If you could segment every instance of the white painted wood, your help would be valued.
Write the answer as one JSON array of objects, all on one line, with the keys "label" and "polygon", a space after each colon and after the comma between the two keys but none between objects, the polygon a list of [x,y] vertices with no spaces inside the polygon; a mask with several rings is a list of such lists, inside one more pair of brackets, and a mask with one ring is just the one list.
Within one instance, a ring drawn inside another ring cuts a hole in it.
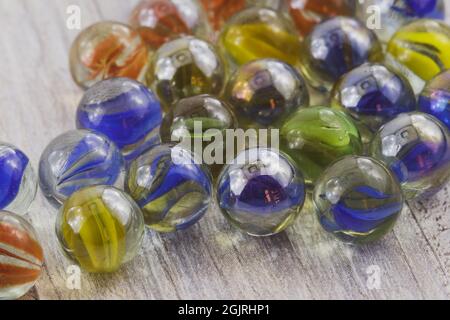
[{"label": "white painted wood", "polygon": [[[228,225],[215,207],[211,210],[205,219],[188,231],[167,235],[161,235],[148,231],[139,256],[120,271],[112,275],[94,275],[82,274],[81,290],[69,290],[66,286],[66,268],[73,264],[63,256],[58,246],[54,230],[56,210],[39,194],[27,217],[35,225],[46,252],[46,269],[36,288],[25,298],[56,299],[169,299],[173,298],[226,299],[236,298],[279,299],[295,298],[304,299],[348,298],[357,299],[393,298],[450,299],[449,277],[450,273],[450,193],[447,189],[427,201],[413,203],[404,212],[395,230],[381,242],[371,246],[353,247],[339,243],[323,232],[318,225],[309,204],[295,226],[283,234],[270,238],[253,238],[243,235]],[[0,139],[17,145],[29,154],[35,169],[41,152],[50,140],[61,133],[74,128],[74,114],[82,92],[72,81],[68,67],[68,53],[71,43],[79,31],[66,29],[66,6],[73,4],[79,5],[82,13],[82,28],[102,19],[126,21],[135,1],[105,0],[54,0],[50,1],[22,0],[0,0]],[[370,275],[373,270],[381,272],[379,288],[371,290]]]}]

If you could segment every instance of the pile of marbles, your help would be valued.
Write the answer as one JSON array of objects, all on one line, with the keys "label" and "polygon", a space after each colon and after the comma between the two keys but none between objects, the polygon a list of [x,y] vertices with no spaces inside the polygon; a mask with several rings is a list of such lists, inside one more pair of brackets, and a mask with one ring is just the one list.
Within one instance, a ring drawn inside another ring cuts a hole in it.
[{"label": "pile of marbles", "polygon": [[[289,227],[303,211],[308,198],[312,199],[317,217],[323,229],[347,243],[363,244],[378,240],[392,229],[407,200],[429,197],[447,185],[450,174],[450,27],[444,23],[443,1],[385,0],[313,0],[258,1],[242,0],[143,0],[131,13],[129,24],[114,22],[100,22],[82,31],[74,42],[70,52],[70,69],[74,80],[85,92],[75,114],[76,128],[54,139],[43,152],[39,166],[39,185],[51,204],[60,208],[56,224],[57,237],[65,254],[88,272],[114,272],[136,255],[147,227],[158,232],[172,232],[188,228],[199,221],[215,202],[230,223],[245,233],[257,236],[275,235]],[[0,268],[0,298],[15,298],[24,294],[38,278],[43,264],[43,253],[32,227],[21,217],[10,212],[25,213],[35,194],[37,183],[27,157],[15,147],[3,143],[0,147],[0,210],[0,236]],[[200,140],[202,149],[228,129],[279,129],[279,146],[242,147],[231,162],[206,164],[198,159],[202,155],[177,143],[187,138]],[[381,28],[369,30],[370,10],[374,5],[381,8]],[[202,123],[202,132],[195,131],[195,122]],[[314,105],[317,96],[323,103]]]}]

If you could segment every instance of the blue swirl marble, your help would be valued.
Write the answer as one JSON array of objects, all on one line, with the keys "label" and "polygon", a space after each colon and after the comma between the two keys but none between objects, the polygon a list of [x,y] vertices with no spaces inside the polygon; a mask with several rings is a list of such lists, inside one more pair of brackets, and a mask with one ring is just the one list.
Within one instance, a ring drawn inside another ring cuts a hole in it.
[{"label": "blue swirl marble", "polygon": [[440,20],[444,19],[445,13],[438,5],[440,1],[436,0],[402,0],[400,1],[395,1],[391,9],[395,12],[410,18],[425,18],[440,19]]},{"label": "blue swirl marble", "polygon": [[1,143],[0,146],[0,209],[4,209],[13,211],[17,213],[24,214],[34,198],[36,190],[36,181],[27,156],[21,151],[13,146]]},{"label": "blue swirl marble", "polygon": [[424,112],[430,114],[434,116],[444,123],[450,131],[450,70],[447,70],[437,76],[428,83],[423,91],[419,97],[419,111]]},{"label": "blue swirl marble", "polygon": [[87,90],[77,110],[77,128],[94,130],[102,133],[112,140],[122,151],[127,161],[132,160],[156,144],[160,142],[159,132],[159,128],[162,121],[162,115],[161,106],[155,95],[143,85],[133,80],[122,78],[115,78],[102,81]]},{"label": "blue swirl marble", "polygon": [[210,173],[206,167],[197,164],[192,153],[177,146],[163,144],[155,147],[143,154],[132,162],[127,172],[125,189],[135,200],[143,211],[146,224],[151,228],[160,232],[171,232],[188,228],[200,220],[208,209],[211,201],[212,185]]},{"label": "blue swirl marble", "polygon": [[58,137],[52,141],[42,154],[39,167],[40,185],[46,196],[61,203],[76,191],[88,186],[99,185],[116,185],[124,170],[124,162],[122,154],[115,144],[106,137],[101,134],[86,130],[78,130],[68,132]]},{"label": "blue swirl marble", "polygon": [[376,64],[368,63],[354,69],[342,77],[336,84],[332,93],[332,107],[341,110],[345,111],[351,115],[355,121],[367,127],[370,131],[375,132],[385,123],[401,113],[410,112],[416,110],[416,99],[412,88],[407,79],[381,64]]},{"label": "blue swirl marble", "polygon": [[243,231],[252,235],[263,236],[271,235],[282,231],[292,223],[300,212],[305,200],[305,186],[302,174],[284,154],[280,154],[270,149],[250,149],[239,154],[233,163],[224,167],[219,179],[217,197],[219,206],[227,219]]},{"label": "blue swirl marble", "polygon": [[370,146],[370,152],[372,156],[380,160],[390,167],[400,181],[408,199],[419,197],[428,196],[440,190],[447,182],[450,178],[450,134],[447,128],[433,116],[423,113],[415,112],[400,115],[384,125],[375,136]]},{"label": "blue swirl marble", "polygon": [[404,200],[399,182],[390,171],[377,160],[365,157],[349,156],[340,159],[330,166],[319,179],[313,193],[313,198],[319,221],[324,230],[331,233],[341,240],[351,243],[365,243],[378,240],[391,230],[403,208]]}]

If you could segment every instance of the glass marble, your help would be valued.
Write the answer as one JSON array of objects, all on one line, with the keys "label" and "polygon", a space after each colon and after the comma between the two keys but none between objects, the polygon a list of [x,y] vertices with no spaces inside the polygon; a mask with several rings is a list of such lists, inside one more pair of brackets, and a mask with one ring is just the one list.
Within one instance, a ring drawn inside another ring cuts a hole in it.
[{"label": "glass marble", "polygon": [[70,196],[61,209],[57,218],[56,229],[58,239],[65,253],[86,271],[92,273],[107,273],[116,271],[125,263],[133,259],[141,245],[145,228],[142,212],[136,203],[124,192],[110,186],[90,186],[77,191]]},{"label": "glass marble", "polygon": [[220,56],[213,45],[203,40],[193,37],[183,37],[164,44],[154,55],[152,61],[151,66],[146,76],[146,82],[148,86],[153,88],[166,109],[167,112],[173,103],[183,98],[203,94],[207,94],[220,95],[224,86],[225,76],[224,64]]},{"label": "glass marble", "polygon": [[39,179],[41,188],[46,197],[59,204],[63,202],[72,194],[76,191],[88,186],[99,185],[115,185],[119,187],[123,187],[124,168],[124,159],[118,147],[104,135],[86,130],[74,130],[63,134],[54,139],[46,148],[41,157],[39,165]]},{"label": "glass marble", "polygon": [[130,25],[136,28],[147,45],[153,49],[157,49],[163,44],[181,36],[190,35],[194,35],[198,37],[208,39],[210,36],[210,30],[205,13],[197,2],[193,0],[142,0],[136,7],[131,14]]},{"label": "glass marble", "polygon": [[353,6],[349,0],[285,0],[287,9],[301,36],[307,36],[313,29],[316,25],[331,17],[342,16],[349,16],[353,15]]},{"label": "glass marble", "polygon": [[247,0],[201,0],[202,5],[207,13],[209,21],[214,30],[219,31],[225,23],[227,21],[234,15],[247,7]]},{"label": "glass marble", "polygon": [[127,173],[125,187],[126,191],[133,197],[142,209],[146,225],[150,228],[159,232],[172,232],[185,229],[197,223],[207,211],[211,203],[212,185],[210,173],[205,166],[198,164],[199,162],[192,152],[179,146],[175,146],[168,144],[163,144],[152,149],[132,162]]},{"label": "glass marble", "polygon": [[305,81],[298,71],[291,66],[281,61],[273,59],[262,59],[253,61],[240,67],[231,78],[227,86],[226,91],[225,98],[233,107],[239,119],[239,124],[243,127],[266,127],[281,121],[299,108],[305,107],[309,107],[309,94]]},{"label": "glass marble", "polygon": [[5,211],[0,211],[0,300],[10,300],[19,298],[27,293],[34,285],[39,278],[43,269],[44,259],[43,249],[38,240],[34,228],[23,218],[13,213]]},{"label": "glass marble", "polygon": [[386,59],[387,63],[399,71],[409,79],[416,94],[419,94],[423,89],[427,81],[431,80],[435,76],[443,71],[450,68],[450,37],[450,26],[438,21],[426,19],[422,19],[406,25],[399,29],[388,43]]},{"label": "glass marble", "polygon": [[375,33],[367,28],[360,22],[354,18],[344,17],[336,17],[325,21],[315,27],[302,44],[301,57],[302,62],[300,66],[303,73],[313,87],[323,91],[329,90],[332,86],[340,77],[354,68],[359,66],[367,62],[377,62],[382,60],[383,56],[381,45]]},{"label": "glass marble", "polygon": [[296,32],[292,24],[282,14],[268,8],[253,7],[240,12],[231,18],[224,27],[219,37],[219,47],[228,64],[229,69],[233,70],[237,67],[257,59],[270,58],[278,59],[292,65],[297,65],[299,61],[300,41]]},{"label": "glass marble", "polygon": [[361,136],[357,128],[350,117],[343,112],[324,107],[318,106],[299,110],[288,118],[283,124],[280,129],[280,149],[289,155],[296,162],[298,167],[302,169],[307,187],[312,187],[318,178],[329,165],[337,159],[349,155],[361,155],[363,151]]},{"label": "glass marble", "polygon": [[430,81],[422,92],[419,97],[419,111],[430,114],[434,116],[444,123],[450,131],[450,70],[446,70],[438,75]]},{"label": "glass marble", "polygon": [[386,124],[381,128],[373,140],[370,147],[370,155],[384,162],[396,175],[401,183],[407,199],[430,196],[444,187],[450,178],[450,134],[447,128],[433,116],[418,112],[402,114]]},{"label": "glass marble", "polygon": [[85,89],[102,80],[115,77],[125,77],[138,80],[142,80],[149,63],[150,51],[142,39],[138,32],[123,24],[115,22],[99,22],[82,31],[73,43],[70,52],[70,68],[73,79],[80,86]]},{"label": "glass marble", "polygon": [[0,209],[11,211],[21,214],[25,214],[33,201],[37,190],[37,180],[28,157],[20,150],[14,146],[4,143],[0,143]]},{"label": "glass marble", "polygon": [[[226,132],[227,129],[238,129],[238,122],[230,105],[216,97],[209,95],[201,95],[183,99],[176,103],[169,113],[166,114],[161,127],[162,142],[173,142],[186,144],[187,148],[193,148],[194,152],[199,156],[208,155],[211,159],[203,158],[205,164],[209,165],[211,172],[215,178],[220,171],[227,158],[225,142]],[[222,151],[214,155],[214,150],[223,150]]]},{"label": "glass marble", "polygon": [[400,74],[381,64],[367,63],[354,69],[340,78],[333,88],[331,95],[331,106],[336,109],[348,112],[359,126],[364,126],[361,130],[363,133],[368,130],[369,137],[379,129],[382,125],[401,113],[408,112],[416,110],[416,98],[412,88],[407,79]]},{"label": "glass marble", "polygon": [[344,242],[356,244],[363,244],[379,240],[392,229],[404,206],[404,200],[399,182],[393,174],[379,161],[371,158],[356,156],[348,156],[338,160],[327,169],[320,177],[314,191],[313,198],[318,219],[321,225],[325,230]]},{"label": "glass marble", "polygon": [[122,78],[115,78],[102,81],[87,90],[77,109],[76,120],[78,129],[86,129],[96,131],[105,135],[121,149],[126,161],[130,161],[151,147],[160,142],[159,130],[162,119],[162,111],[161,106],[155,95],[142,84],[130,79]]},{"label": "glass marble", "polygon": [[[403,25],[416,19],[421,18],[439,19],[442,20],[445,18],[445,13],[444,0],[366,0],[362,1],[356,1],[356,16],[362,21],[367,23],[367,25],[377,22],[381,25],[373,29],[384,43],[385,42],[389,41],[393,34]],[[376,12],[378,18],[374,19]],[[374,7],[375,5],[378,11],[375,11]]]},{"label": "glass marble", "polygon": [[225,166],[219,178],[217,189],[217,198],[218,204],[223,214],[232,224],[245,233],[256,236],[269,236],[281,232],[292,224],[300,213],[305,201],[305,188],[303,175],[291,160],[287,156],[275,149],[253,148],[241,152],[233,162]]}]

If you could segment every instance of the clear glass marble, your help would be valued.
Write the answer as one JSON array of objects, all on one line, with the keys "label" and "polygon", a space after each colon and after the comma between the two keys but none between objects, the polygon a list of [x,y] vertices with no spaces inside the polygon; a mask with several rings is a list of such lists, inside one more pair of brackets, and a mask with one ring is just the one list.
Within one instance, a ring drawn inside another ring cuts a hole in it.
[{"label": "clear glass marble", "polygon": [[63,134],[54,139],[47,147],[40,158],[39,171],[40,185],[43,192],[48,198],[60,204],[76,191],[88,186],[99,185],[113,185],[123,189],[124,167],[124,159],[118,147],[104,135],[86,130],[74,130]]},{"label": "clear glass marble", "polygon": [[378,240],[389,232],[393,227],[404,206],[404,200],[399,182],[389,169],[380,162],[372,158],[356,156],[349,156],[336,161],[319,178],[313,194],[313,198],[319,222],[325,230],[344,242],[358,244],[362,244]]}]

